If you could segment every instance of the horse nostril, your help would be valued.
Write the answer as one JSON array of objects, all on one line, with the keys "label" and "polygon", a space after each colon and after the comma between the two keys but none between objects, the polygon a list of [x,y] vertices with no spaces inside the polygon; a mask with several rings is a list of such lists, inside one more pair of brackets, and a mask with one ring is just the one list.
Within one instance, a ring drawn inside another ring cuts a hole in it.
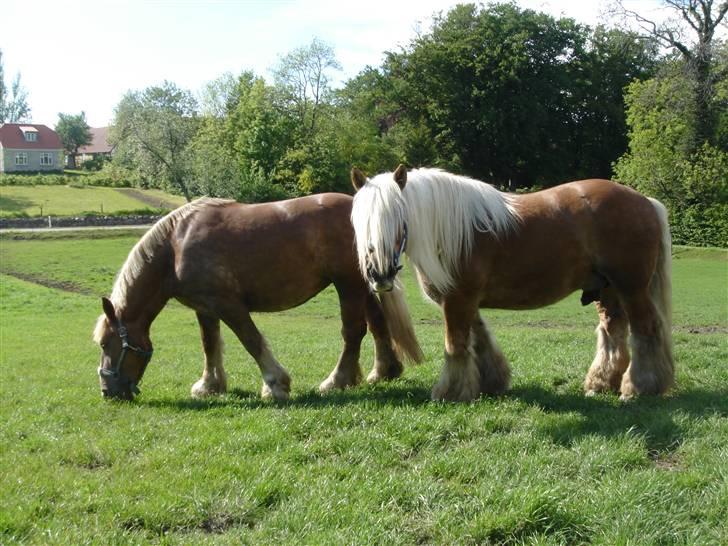
[{"label": "horse nostril", "polygon": [[109,396],[109,391],[106,389],[102,389],[102,395],[104,398],[108,398]]}]

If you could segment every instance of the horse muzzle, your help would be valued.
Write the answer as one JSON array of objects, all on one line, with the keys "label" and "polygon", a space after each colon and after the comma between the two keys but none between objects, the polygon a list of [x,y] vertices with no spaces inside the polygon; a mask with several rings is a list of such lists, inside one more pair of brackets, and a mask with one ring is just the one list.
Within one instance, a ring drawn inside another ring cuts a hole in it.
[{"label": "horse muzzle", "polygon": [[104,399],[111,399],[132,401],[140,391],[136,383],[129,381],[125,378],[111,374],[106,370],[99,369],[99,375],[101,392]]},{"label": "horse muzzle", "polygon": [[377,280],[370,280],[369,284],[373,291],[377,293],[388,292],[392,291],[394,287],[394,283],[393,279],[381,279]]}]

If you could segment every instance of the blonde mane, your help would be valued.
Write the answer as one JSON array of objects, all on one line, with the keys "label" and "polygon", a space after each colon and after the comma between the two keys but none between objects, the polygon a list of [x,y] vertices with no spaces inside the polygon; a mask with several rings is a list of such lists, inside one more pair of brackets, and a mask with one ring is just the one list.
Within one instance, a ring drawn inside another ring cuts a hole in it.
[{"label": "blonde mane", "polygon": [[209,206],[219,206],[234,202],[231,200],[203,197],[179,207],[156,222],[137,243],[132,249],[117,276],[113,286],[110,298],[116,309],[120,310],[125,308],[127,300],[127,292],[129,288],[137,279],[145,266],[145,263],[151,262],[156,250],[168,240],[170,234],[178,222],[188,217],[193,213]]},{"label": "blonde mane", "polygon": [[352,214],[360,266],[365,275],[367,253],[371,251],[370,259],[384,271],[393,256],[394,245],[400,236],[404,222],[408,227],[408,238],[405,252],[419,272],[441,293],[447,292],[453,285],[458,265],[463,256],[470,257],[475,231],[488,232],[499,238],[517,227],[519,216],[515,208],[513,197],[496,189],[490,185],[467,177],[451,174],[438,169],[416,169],[408,173],[406,185],[401,192],[391,173],[380,174],[368,181],[355,196]]}]

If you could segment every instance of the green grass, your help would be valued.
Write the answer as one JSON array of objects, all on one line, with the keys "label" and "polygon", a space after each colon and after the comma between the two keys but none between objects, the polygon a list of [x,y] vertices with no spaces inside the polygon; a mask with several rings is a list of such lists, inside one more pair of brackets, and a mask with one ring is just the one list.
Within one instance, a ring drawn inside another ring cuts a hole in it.
[{"label": "green grass", "polygon": [[[226,329],[226,361],[231,393],[205,402],[189,399],[189,389],[202,370],[199,335],[193,312],[171,303],[152,326],[155,354],[142,384],[142,394],[133,404],[102,401],[95,372],[99,353],[89,337],[100,308],[98,296],[109,292],[115,273],[139,234],[103,234],[93,239],[70,234],[59,237],[0,238],[0,367],[2,375],[0,446],[0,543],[61,544],[522,544],[718,544],[728,542],[728,252],[676,248],[674,267],[675,347],[678,368],[676,389],[669,397],[640,399],[624,406],[613,396],[582,397],[581,382],[593,355],[595,312],[573,297],[546,309],[530,312],[483,311],[514,369],[513,389],[505,396],[464,404],[432,403],[428,398],[442,361],[442,326],[439,310],[423,302],[410,276],[406,277],[408,299],[427,361],[393,383],[318,396],[316,387],[330,371],[341,348],[336,297],[330,289],[299,309],[254,317],[294,379],[290,403],[260,401],[260,375],[250,358]],[[372,341],[367,336],[361,361],[366,368],[372,361]],[[45,287],[37,283],[80,290],[72,292]]]},{"label": "green grass", "polygon": [[[74,185],[72,186],[0,186],[0,218],[7,217],[52,215],[53,216],[71,216],[89,213],[100,214],[111,214],[123,211],[131,211],[150,208],[148,205],[114,188]],[[153,199],[171,201],[181,205],[185,200],[156,190],[139,190]]]}]

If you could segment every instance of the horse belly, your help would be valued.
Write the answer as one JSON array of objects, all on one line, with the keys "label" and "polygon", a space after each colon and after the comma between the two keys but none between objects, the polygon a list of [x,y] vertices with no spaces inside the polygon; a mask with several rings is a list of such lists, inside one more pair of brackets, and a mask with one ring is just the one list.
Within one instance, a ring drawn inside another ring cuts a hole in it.
[{"label": "horse belly", "polygon": [[480,307],[511,309],[516,310],[535,309],[553,304],[565,298],[575,291],[583,289],[590,277],[591,265],[586,256],[563,256],[555,248],[552,252],[532,253],[527,261],[513,259],[496,261],[502,265],[491,268],[484,276],[484,284],[481,290]]}]

